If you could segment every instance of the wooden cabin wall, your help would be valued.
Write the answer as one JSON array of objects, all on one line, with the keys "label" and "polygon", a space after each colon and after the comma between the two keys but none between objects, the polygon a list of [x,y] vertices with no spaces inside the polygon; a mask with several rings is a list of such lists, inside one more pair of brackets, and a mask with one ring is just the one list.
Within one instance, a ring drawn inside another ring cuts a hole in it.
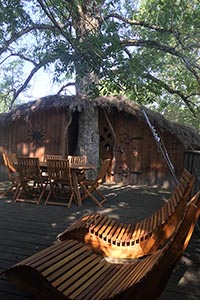
[{"label": "wooden cabin wall", "polygon": [[66,121],[67,115],[66,111],[60,112],[53,110],[55,111],[51,111],[37,112],[32,114],[28,120],[23,120],[21,119],[14,122],[13,121],[9,135],[10,143],[6,151],[10,152],[14,152],[18,155],[30,156],[34,157],[38,157],[42,160],[45,154],[62,154],[62,151],[64,139],[63,140],[64,125]]},{"label": "wooden cabin wall", "polygon": [[42,160],[45,154],[61,154],[61,139],[63,127],[62,123],[63,119],[59,112],[49,112],[45,111],[41,112],[33,113],[28,120],[19,120],[13,123],[12,130],[12,137],[11,139],[12,143],[11,147],[12,151],[17,153],[17,155],[21,155],[34,157],[38,157]]},{"label": "wooden cabin wall", "polygon": [[[68,122],[68,113],[65,111],[57,111],[53,110],[33,113],[28,120],[17,120],[3,130],[0,131],[0,153],[8,152],[12,152],[18,155],[35,157],[39,157],[40,160],[43,160],[45,154],[57,154],[62,155],[64,148],[66,158],[68,154],[73,154],[76,148],[78,132],[78,112],[73,113],[72,117],[72,121],[68,129],[66,140],[64,138],[64,133],[65,127]],[[1,154],[0,157],[0,181],[8,180],[7,172]]]},{"label": "wooden cabin wall", "polygon": [[0,152],[3,153],[9,148],[10,133],[11,127],[9,126],[2,126],[0,130]]},{"label": "wooden cabin wall", "polygon": [[[113,170],[114,176],[110,176],[112,180],[118,183],[137,185],[163,185],[163,183],[168,185],[175,184],[174,180],[165,161],[162,156],[147,124],[142,120],[130,115],[115,111],[115,113],[109,114],[109,120],[115,133],[115,137],[113,137],[112,131],[107,121],[103,112],[100,113],[100,156],[102,160],[109,157],[113,158],[113,149],[115,149],[115,154],[113,162]],[[175,168],[178,178],[183,170],[184,152],[183,145],[172,135],[164,132],[159,132],[163,140],[169,156]]]},{"label": "wooden cabin wall", "polygon": [[5,153],[9,147],[10,128],[10,126],[5,127],[3,126],[0,130],[0,181],[3,181],[8,180],[8,173],[6,168],[5,167],[3,159],[2,153]]},{"label": "wooden cabin wall", "polygon": [[[161,132],[160,135],[162,137],[165,147],[166,145],[167,152],[172,163],[174,167],[175,173],[177,178],[179,179],[184,168],[184,153],[185,149],[183,144],[182,144],[178,138],[171,134],[167,132]],[[167,176],[170,181],[171,178],[171,182],[173,185],[174,181],[168,167],[167,166],[166,174],[166,178]]]}]

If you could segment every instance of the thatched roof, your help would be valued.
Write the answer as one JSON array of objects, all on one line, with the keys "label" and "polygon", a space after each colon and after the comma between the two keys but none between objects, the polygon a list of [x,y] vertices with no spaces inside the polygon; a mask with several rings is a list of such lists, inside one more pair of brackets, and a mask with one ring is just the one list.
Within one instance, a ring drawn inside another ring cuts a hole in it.
[{"label": "thatched roof", "polygon": [[[139,105],[134,102],[129,100],[123,96],[103,97],[98,97],[92,100],[88,98],[79,96],[72,96],[53,95],[45,97],[27,103],[16,106],[12,111],[8,113],[0,114],[0,126],[8,126],[12,122],[18,119],[28,119],[31,114],[38,111],[46,110],[46,111],[54,109],[58,111],[65,109],[72,112],[76,111],[89,110],[98,107],[105,108],[107,112],[111,112],[116,109],[123,112],[134,116],[140,119],[144,119],[144,116]],[[200,149],[200,135],[193,128],[169,121],[161,114],[145,108],[151,122],[155,127],[161,131],[169,132],[177,137],[181,142],[187,150]]]}]

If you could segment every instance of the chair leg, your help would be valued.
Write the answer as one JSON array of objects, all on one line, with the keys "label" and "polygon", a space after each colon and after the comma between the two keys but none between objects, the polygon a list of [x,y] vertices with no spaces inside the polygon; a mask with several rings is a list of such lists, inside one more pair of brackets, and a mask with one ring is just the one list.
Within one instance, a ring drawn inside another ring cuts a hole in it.
[{"label": "chair leg", "polygon": [[[53,183],[54,184],[50,185],[50,189],[49,191],[46,199],[44,205],[50,204],[55,205],[61,205],[66,206],[67,204],[68,209],[71,205],[72,201],[75,196],[75,192],[74,190],[72,191],[71,192],[70,198],[68,203],[66,204],[64,201],[63,203],[59,202],[56,203],[55,201],[53,202],[54,201],[49,201],[49,200],[52,195],[54,199],[60,198],[58,196],[57,198],[55,191],[54,192],[54,187],[55,187],[58,185]],[[63,187],[61,188],[64,188],[64,184]],[[64,199],[63,197],[62,199]]]},{"label": "chair leg", "polygon": [[[45,188],[42,190],[38,199],[39,200],[34,200],[23,198],[25,199],[20,198],[20,196],[26,187],[24,186],[19,186],[14,196],[14,198],[15,202],[20,201],[18,202],[22,201],[26,202],[39,204],[44,193],[45,189]],[[39,186],[38,187],[39,189]]]},{"label": "chair leg", "polygon": [[73,191],[71,194],[70,199],[68,203],[67,207],[70,208],[72,201],[75,196],[75,192]]},{"label": "chair leg", "polygon": [[19,197],[21,194],[23,190],[23,187],[21,186],[20,185],[17,192],[16,190],[16,195],[14,200],[15,200],[16,203],[19,199],[20,201]]},{"label": "chair leg", "polygon": [[13,187],[11,186],[8,190],[4,191],[0,196],[0,197],[4,197],[5,196],[10,192],[11,192]]},{"label": "chair leg", "polygon": [[106,202],[107,199],[100,190],[96,190],[96,191],[102,199],[103,200],[99,203],[104,204],[102,203]]},{"label": "chair leg", "polygon": [[17,197],[19,192],[20,187],[19,183],[16,187],[16,190],[13,196],[13,200],[16,200]]},{"label": "chair leg", "polygon": [[49,200],[52,193],[52,190],[50,186],[50,189],[46,198],[44,205],[47,205],[47,203]]},{"label": "chair leg", "polygon": [[90,200],[93,200],[97,205],[101,207],[102,206],[101,202],[99,202],[96,198],[89,190],[90,189],[88,189],[83,185],[82,184],[83,191],[84,189],[84,194],[82,198],[82,200],[83,200],[88,197],[92,199]]},{"label": "chair leg", "polygon": [[15,194],[16,194],[18,190],[17,189],[18,188],[17,184],[12,184],[12,186],[11,186],[5,191],[1,194],[0,193],[0,198],[1,198],[14,191],[13,190],[14,188],[17,190],[15,190],[14,194],[13,199],[15,199]]},{"label": "chair leg", "polygon": [[38,205],[40,202],[46,189],[47,184],[44,185],[46,186],[41,186],[41,188],[42,190],[40,195],[36,203]]}]

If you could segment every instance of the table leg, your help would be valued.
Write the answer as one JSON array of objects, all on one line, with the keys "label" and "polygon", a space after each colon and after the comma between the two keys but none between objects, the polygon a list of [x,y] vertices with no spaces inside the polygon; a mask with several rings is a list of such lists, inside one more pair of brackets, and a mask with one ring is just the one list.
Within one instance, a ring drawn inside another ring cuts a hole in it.
[{"label": "table leg", "polygon": [[78,182],[76,171],[73,170],[72,173],[72,178],[73,184],[75,191],[75,193],[78,205],[81,206],[82,206],[81,196],[80,194]]}]

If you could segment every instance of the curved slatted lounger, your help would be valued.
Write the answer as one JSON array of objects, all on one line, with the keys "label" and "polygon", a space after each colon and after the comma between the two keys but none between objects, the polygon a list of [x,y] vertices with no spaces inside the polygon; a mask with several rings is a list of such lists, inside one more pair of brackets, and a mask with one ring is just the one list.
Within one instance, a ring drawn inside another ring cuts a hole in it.
[{"label": "curved slatted lounger", "polygon": [[97,213],[85,216],[73,224],[57,237],[59,241],[63,241],[67,239],[76,239],[90,246],[94,251],[99,252],[105,256],[127,258],[136,258],[151,253],[163,245],[168,238],[172,235],[177,225],[184,213],[185,208],[190,197],[190,195],[194,181],[194,177],[185,169],[183,172],[179,182],[167,203],[157,211],[149,217],[134,224],[129,224],[121,223],[105,215]]},{"label": "curved slatted lounger", "polygon": [[195,225],[200,213],[200,206],[199,195],[198,193],[187,206],[185,214],[171,237],[163,247],[150,255],[141,258],[114,264],[107,261],[100,255],[95,254],[92,250],[88,250],[86,245],[78,241],[70,240],[55,244],[12,267],[5,272],[7,277],[17,286],[21,288],[34,297],[34,299],[50,300],[104,300],[112,299],[117,300],[149,300],[158,299],[164,288],[176,264],[187,246]]}]

